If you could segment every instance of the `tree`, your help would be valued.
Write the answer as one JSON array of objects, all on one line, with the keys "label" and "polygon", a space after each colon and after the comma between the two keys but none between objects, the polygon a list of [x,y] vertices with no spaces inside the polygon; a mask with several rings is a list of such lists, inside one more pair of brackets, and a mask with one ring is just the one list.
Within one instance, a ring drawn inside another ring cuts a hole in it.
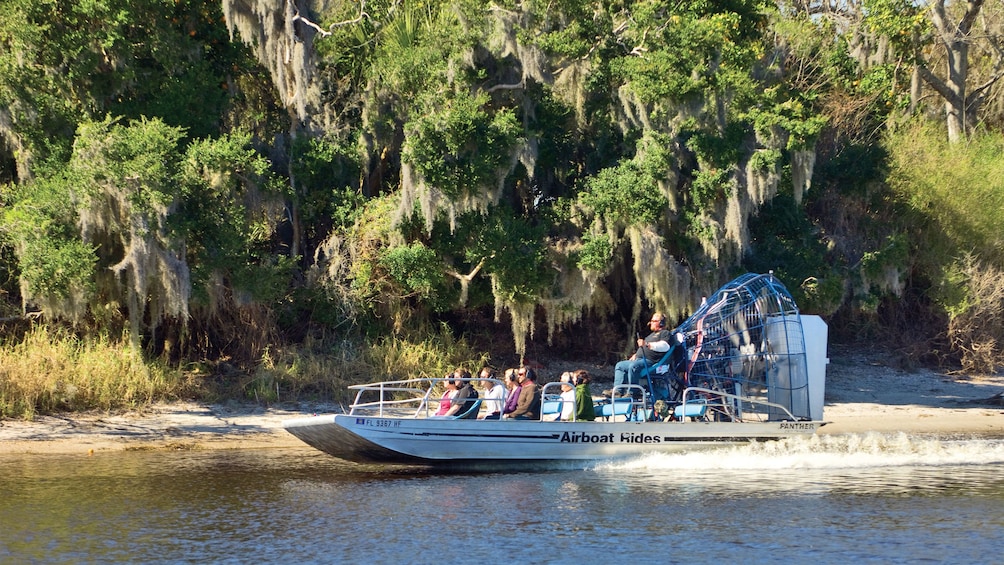
[{"label": "tree", "polygon": [[[391,286],[400,297],[446,296],[452,293],[429,291],[427,283],[460,285],[459,297],[490,295],[497,309],[512,313],[514,333],[531,331],[536,307],[546,311],[550,324],[573,320],[597,301],[610,300],[604,285],[629,281],[615,299],[639,315],[645,301],[682,316],[700,292],[713,290],[750,250],[747,222],[776,192],[787,166],[799,198],[811,179],[815,141],[827,120],[818,115],[821,97],[800,83],[791,88],[772,62],[769,5],[759,0],[729,0],[725,2],[634,0],[614,5],[590,0],[485,3],[476,0],[403,2],[380,0],[352,3],[230,1],[224,3],[228,24],[267,66],[290,115],[297,121],[289,135],[358,140],[362,155],[359,193],[372,200],[388,196],[398,205],[391,229],[359,230],[359,239],[335,229],[315,257],[357,260],[359,267],[339,271]],[[477,253],[491,226],[502,226],[499,241]],[[404,275],[411,267],[422,274],[422,286]],[[426,270],[438,265],[444,277],[431,276]],[[302,176],[292,184],[304,191]],[[459,299],[455,308],[471,307]]]},{"label": "tree", "polygon": [[[943,103],[949,142],[956,143],[962,141],[975,130],[981,106],[1004,74],[1004,53],[999,46],[999,36],[995,34],[988,19],[980,17],[985,0],[968,0],[962,4],[938,0],[916,3],[905,0],[865,0],[866,22],[871,30],[888,41],[903,68],[912,68],[911,97],[915,108],[921,97],[921,81],[929,86]],[[974,66],[984,71],[981,77],[973,76]],[[988,48],[982,54],[975,49],[982,44]],[[977,55],[984,60],[974,61],[973,56]],[[940,65],[944,73],[937,72]]]},{"label": "tree", "polygon": [[[98,260],[95,276],[105,300],[123,305],[128,312],[133,338],[138,340],[144,326],[155,328],[165,316],[186,320],[191,287],[189,268],[184,256],[184,239],[176,236],[167,221],[180,200],[177,178],[181,129],[169,127],[159,120],[140,120],[123,126],[110,118],[102,122],[83,124],[77,137],[69,167],[72,181],[69,197],[76,203],[82,239],[97,249]],[[103,274],[110,271],[117,280],[111,281]],[[91,309],[101,308],[97,303]]]},{"label": "tree", "polygon": [[0,0],[0,146],[9,146],[18,179],[29,180],[40,167],[60,168],[66,163],[77,124],[85,120],[102,120],[107,114],[134,119],[157,116],[165,123],[184,128],[188,135],[200,137],[218,132],[229,97],[227,79],[244,71],[243,51],[226,40],[226,31],[220,24],[220,4],[212,0],[115,0],[89,1],[69,0]]},{"label": "tree", "polygon": [[190,288],[188,266],[184,257],[183,242],[167,222],[178,202],[177,165],[180,156],[178,143],[184,132],[156,120],[143,120],[124,125],[113,119],[81,124],[67,170],[27,184],[15,193],[10,211],[4,215],[3,226],[14,246],[20,265],[24,300],[42,308],[46,315],[80,322],[89,314],[99,319],[103,326],[114,322],[119,308],[129,316],[133,339],[138,341],[145,327],[155,328],[164,317],[187,319]]},{"label": "tree", "polygon": [[956,143],[966,138],[976,125],[978,111],[993,85],[1004,76],[1004,57],[998,45],[996,70],[982,84],[970,86],[970,52],[972,44],[978,40],[974,27],[985,0],[968,0],[961,14],[953,18],[951,11],[955,4],[950,4],[946,10],[946,0],[934,0],[927,9],[935,32],[934,41],[944,49],[945,65],[945,78],[937,76],[930,68],[931,64],[923,55],[923,51],[918,51],[917,72],[944,100],[949,142]]}]

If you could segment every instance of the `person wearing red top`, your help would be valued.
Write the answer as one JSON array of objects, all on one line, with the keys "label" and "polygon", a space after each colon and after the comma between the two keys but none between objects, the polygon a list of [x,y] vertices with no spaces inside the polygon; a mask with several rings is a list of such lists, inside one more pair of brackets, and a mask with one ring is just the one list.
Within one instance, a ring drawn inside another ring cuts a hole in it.
[{"label": "person wearing red top", "polygon": [[445,416],[452,406],[452,399],[457,394],[458,390],[452,379],[452,375],[446,375],[449,380],[445,381],[445,385],[446,389],[441,398],[438,409],[434,416]]},{"label": "person wearing red top", "polygon": [[473,385],[470,373],[466,368],[457,368],[453,374],[455,387],[457,388],[457,392],[451,400],[451,408],[446,412],[445,416],[450,417],[459,417],[463,414],[465,418],[474,419],[477,417],[477,412],[472,412],[468,413],[473,407],[479,395]]}]

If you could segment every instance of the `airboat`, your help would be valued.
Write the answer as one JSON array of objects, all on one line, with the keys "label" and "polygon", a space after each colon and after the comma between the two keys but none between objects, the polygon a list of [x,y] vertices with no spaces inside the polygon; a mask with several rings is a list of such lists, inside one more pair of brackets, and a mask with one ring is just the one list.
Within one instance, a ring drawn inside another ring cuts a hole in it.
[{"label": "airboat", "polygon": [[540,420],[489,420],[472,417],[486,409],[482,400],[473,401],[466,414],[445,418],[433,416],[440,397],[440,378],[404,379],[349,386],[357,394],[347,413],[304,417],[283,421],[283,428],[312,447],[352,462],[435,466],[480,463],[500,464],[617,459],[654,453],[671,453],[812,435],[823,425],[823,402],[827,356],[827,326],[820,317],[800,314],[788,290],[773,274],[745,274],[723,286],[672,332],[681,336],[660,361],[647,367],[642,382],[614,392],[611,398],[594,397],[596,421],[559,421],[563,401],[555,394],[557,383],[544,384]]}]

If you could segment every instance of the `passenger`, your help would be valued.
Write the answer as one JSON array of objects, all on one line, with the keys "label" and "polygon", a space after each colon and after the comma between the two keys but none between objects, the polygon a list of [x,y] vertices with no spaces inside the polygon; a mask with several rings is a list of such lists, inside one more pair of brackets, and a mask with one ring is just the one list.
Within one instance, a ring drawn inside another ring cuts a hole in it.
[{"label": "passenger", "polygon": [[507,369],[505,373],[504,383],[507,390],[506,402],[504,403],[503,416],[507,415],[516,410],[519,396],[520,388],[518,381],[517,369]]},{"label": "passenger", "polygon": [[589,385],[591,379],[588,372],[584,370],[578,370],[573,373],[573,377],[575,385],[575,421],[595,421],[595,413],[593,400]]},{"label": "passenger", "polygon": [[[663,356],[670,348],[671,331],[665,329],[666,323],[666,316],[657,312],[652,315],[649,324],[651,332],[645,339],[639,337],[636,342],[638,349],[628,360],[620,361],[615,365],[614,376],[614,388],[603,392],[604,396],[609,396],[618,386],[631,384],[637,386],[640,382],[640,371],[648,366],[659,362]],[[627,389],[621,389],[620,393],[624,395],[628,394]]]},{"label": "passenger", "polygon": [[451,400],[451,406],[445,414],[446,417],[456,417],[464,414],[464,419],[476,419],[477,412],[468,413],[468,409],[472,408],[478,397],[478,394],[471,380],[471,376],[468,370],[464,368],[457,368],[453,375],[455,387],[459,390]]},{"label": "passenger", "polygon": [[562,391],[560,395],[561,405],[561,409],[559,419],[563,421],[571,421],[575,412],[576,393],[575,388],[575,384],[570,374],[567,380],[562,380],[560,386]]},{"label": "passenger", "polygon": [[517,380],[520,386],[516,410],[505,416],[510,419],[531,420],[537,420],[540,418],[541,396],[540,391],[536,384],[536,376],[533,370],[527,367],[521,367],[517,373]]},{"label": "passenger", "polygon": [[488,420],[497,420],[501,418],[506,392],[504,386],[498,384],[495,380],[497,377],[495,370],[489,367],[484,367],[479,375],[485,385],[484,400],[484,404],[487,412],[483,419]]},{"label": "passenger", "polygon": [[447,374],[444,383],[446,389],[441,397],[438,409],[434,415],[440,417],[445,416],[452,406],[452,399],[457,394],[458,390],[454,382],[451,374]]}]

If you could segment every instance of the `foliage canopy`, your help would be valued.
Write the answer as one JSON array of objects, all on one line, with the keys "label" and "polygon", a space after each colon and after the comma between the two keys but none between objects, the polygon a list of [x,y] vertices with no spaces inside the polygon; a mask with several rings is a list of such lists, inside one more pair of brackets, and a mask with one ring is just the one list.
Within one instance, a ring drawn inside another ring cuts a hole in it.
[{"label": "foliage canopy", "polygon": [[[512,358],[523,358],[545,324],[547,340],[572,342],[584,317],[605,331],[579,340],[621,340],[650,308],[683,317],[709,292],[744,268],[776,269],[806,308],[853,326],[894,321],[917,306],[906,297],[922,296],[934,320],[958,318],[979,299],[945,292],[960,277],[975,282],[974,269],[1000,269],[1001,141],[978,126],[1001,122],[999,50],[960,47],[1000,36],[1000,21],[971,7],[875,0],[818,11],[816,3],[774,4],[752,0],[485,2],[461,0],[274,3],[258,0],[0,1],[0,181],[4,183],[0,234],[8,300],[93,333],[126,331],[135,343],[177,362],[202,356],[254,366],[273,342],[423,335],[448,326],[461,335],[486,318],[508,323]],[[932,46],[970,73],[956,76],[932,64]],[[934,321],[927,331],[933,344],[946,326]]]}]

